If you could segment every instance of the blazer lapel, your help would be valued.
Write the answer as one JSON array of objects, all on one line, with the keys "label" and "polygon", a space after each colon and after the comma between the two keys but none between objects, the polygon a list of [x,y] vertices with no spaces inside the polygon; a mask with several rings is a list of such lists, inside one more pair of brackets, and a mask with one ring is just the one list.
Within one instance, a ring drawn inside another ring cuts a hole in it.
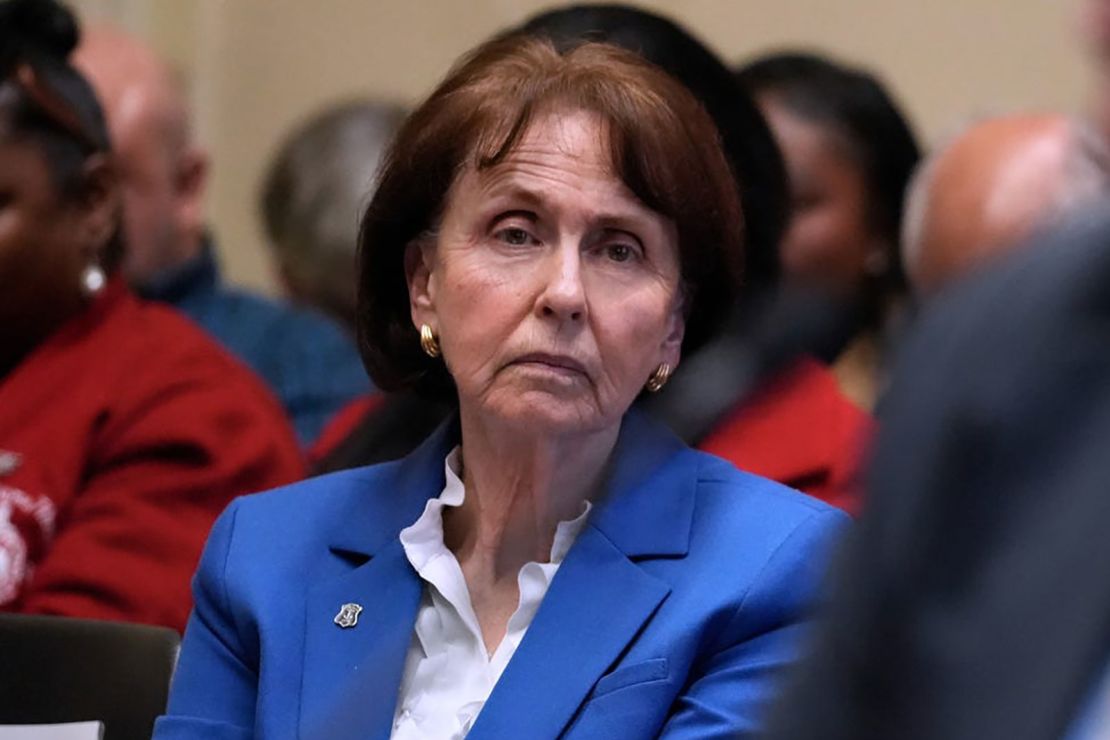
[{"label": "blazer lapel", "polygon": [[[421,595],[421,583],[398,540],[383,549],[364,565],[341,577],[320,585],[310,593],[306,608],[306,630],[304,668],[302,678],[301,737],[309,738],[324,737],[339,740],[389,737],[400,683]],[[334,622],[344,604],[352,603],[363,607],[354,626],[344,628]]]},{"label": "blazer lapel", "polygon": [[697,475],[697,457],[673,434],[635,412],[628,413],[615,452],[609,490],[557,572],[532,624],[484,707],[468,737],[474,740],[522,737],[555,738],[565,729],[599,678],[616,662],[670,593],[670,586],[649,574],[629,558],[679,557],[687,553]]},{"label": "blazer lapel", "polygon": [[[389,737],[400,684],[422,592],[422,582],[408,561],[399,539],[399,531],[415,521],[429,498],[436,496],[444,486],[444,458],[457,439],[455,420],[449,420],[412,454],[400,462],[366,470],[372,477],[358,479],[362,485],[351,492],[350,505],[337,516],[329,548],[333,555],[353,564],[352,568],[311,588],[306,599],[306,627],[301,694],[300,737],[340,740]],[[347,628],[335,623],[340,611],[349,603],[361,607],[356,622]]]},{"label": "blazer lapel", "polygon": [[561,733],[597,680],[618,657],[669,593],[669,587],[637,567],[595,528],[587,526],[561,566],[531,626],[484,707],[468,737],[472,740],[511,738],[554,738]]}]

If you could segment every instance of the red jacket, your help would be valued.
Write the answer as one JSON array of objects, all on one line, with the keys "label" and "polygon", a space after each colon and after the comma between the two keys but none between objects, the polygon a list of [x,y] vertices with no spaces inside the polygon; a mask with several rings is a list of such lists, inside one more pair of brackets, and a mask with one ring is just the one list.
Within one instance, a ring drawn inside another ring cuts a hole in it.
[{"label": "red jacket", "polygon": [[256,378],[197,328],[172,310],[138,301],[117,278],[91,308],[59,329],[0,381],[0,610],[127,620],[183,628],[191,607],[189,583],[213,520],[234,496],[291,482],[303,475],[303,464],[291,429],[279,406]]},{"label": "red jacket", "polygon": [[[739,468],[788,485],[854,514],[860,509],[861,479],[867,444],[874,430],[873,419],[843,395],[832,372],[816,360],[803,358],[757,391],[752,397],[736,408],[697,446],[701,449],[729,460]],[[351,403],[337,414],[325,429],[310,454],[313,463],[322,460],[356,429],[359,423],[378,406],[382,396],[368,396]]]}]

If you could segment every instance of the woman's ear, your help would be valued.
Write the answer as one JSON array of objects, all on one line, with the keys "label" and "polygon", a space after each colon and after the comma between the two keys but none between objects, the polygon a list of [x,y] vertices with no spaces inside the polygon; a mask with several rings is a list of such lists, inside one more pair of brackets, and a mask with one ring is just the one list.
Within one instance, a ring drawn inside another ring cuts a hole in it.
[{"label": "woman's ear", "polygon": [[410,313],[415,327],[427,324],[436,330],[435,313],[435,292],[433,276],[434,247],[430,238],[419,238],[410,242],[406,247],[404,257],[404,266],[410,301]]},{"label": "woman's ear", "polygon": [[667,319],[668,324],[661,348],[661,361],[670,365],[672,371],[678,367],[681,357],[681,348],[685,333],[686,305],[684,295],[679,295],[676,299]]},{"label": "woman's ear", "polygon": [[172,181],[175,217],[179,227],[184,234],[201,238],[206,228],[204,202],[209,170],[207,153],[198,148],[190,147],[178,155],[175,161]]},{"label": "woman's ear", "polygon": [[82,246],[88,253],[90,258],[99,259],[104,249],[120,226],[121,211],[117,172],[109,154],[94,154],[87,159],[83,166],[82,181],[76,201],[80,219],[80,237]]}]

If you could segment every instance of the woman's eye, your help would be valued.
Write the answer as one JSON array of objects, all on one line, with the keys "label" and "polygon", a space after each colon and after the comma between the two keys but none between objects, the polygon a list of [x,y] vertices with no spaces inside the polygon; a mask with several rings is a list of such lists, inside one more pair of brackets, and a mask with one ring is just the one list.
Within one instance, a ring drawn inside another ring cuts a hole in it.
[{"label": "woman's eye", "polygon": [[531,234],[524,229],[516,227],[510,227],[498,231],[496,235],[500,240],[507,244],[514,246],[523,246],[529,244],[532,240]]},{"label": "woman's eye", "polygon": [[633,251],[631,247],[626,244],[620,243],[614,243],[607,246],[605,250],[606,256],[611,260],[617,262],[625,262],[629,260],[633,257]]}]

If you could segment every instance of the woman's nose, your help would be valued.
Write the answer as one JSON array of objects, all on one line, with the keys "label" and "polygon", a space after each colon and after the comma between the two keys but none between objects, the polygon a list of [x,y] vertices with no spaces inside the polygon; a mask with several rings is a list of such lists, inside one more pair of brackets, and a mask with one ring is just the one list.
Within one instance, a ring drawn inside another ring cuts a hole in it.
[{"label": "woman's nose", "polygon": [[586,316],[586,302],[580,255],[577,245],[568,246],[553,249],[549,256],[549,263],[545,272],[546,280],[538,306],[543,316],[563,321],[581,321]]}]

